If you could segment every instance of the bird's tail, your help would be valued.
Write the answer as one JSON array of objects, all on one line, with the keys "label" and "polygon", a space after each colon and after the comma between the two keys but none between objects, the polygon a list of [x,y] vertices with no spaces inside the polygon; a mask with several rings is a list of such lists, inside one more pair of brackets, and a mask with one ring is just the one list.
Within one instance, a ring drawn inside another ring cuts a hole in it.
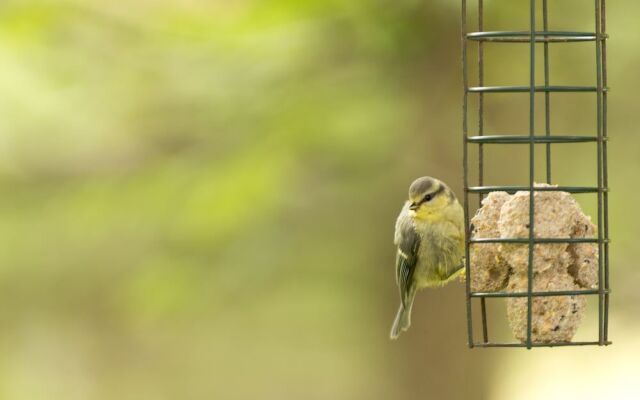
[{"label": "bird's tail", "polygon": [[412,308],[414,300],[416,293],[416,287],[412,285],[412,286],[404,299],[401,303],[392,327],[390,335],[390,338],[394,340],[398,338],[399,334],[403,331],[407,331],[411,325],[411,316]]},{"label": "bird's tail", "polygon": [[401,331],[405,331],[410,327],[411,323],[411,305],[407,309],[401,304],[398,311],[394,321],[391,329],[390,338],[394,340],[398,338],[401,332]]}]

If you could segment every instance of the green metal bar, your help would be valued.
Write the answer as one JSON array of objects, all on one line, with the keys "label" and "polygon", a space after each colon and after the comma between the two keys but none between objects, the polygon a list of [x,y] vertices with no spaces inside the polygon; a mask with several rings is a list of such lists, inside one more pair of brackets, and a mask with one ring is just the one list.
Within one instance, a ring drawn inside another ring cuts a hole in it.
[{"label": "green metal bar", "polygon": [[536,0],[530,0],[530,65],[529,108],[529,134],[532,138],[529,147],[529,231],[527,295],[527,333],[526,338],[527,348],[530,349],[532,342],[532,311],[533,273],[534,229],[535,218],[534,217],[534,197],[535,163],[535,147],[533,142],[533,138],[535,134],[535,94],[536,90],[535,81],[536,77],[535,70],[535,40],[536,18]]},{"label": "green metal bar", "polygon": [[[487,86],[485,87],[469,87],[467,91],[474,93],[527,93],[531,91],[531,86]],[[534,86],[534,92],[595,92],[599,89],[594,86]],[[607,87],[602,89],[606,91]]]},{"label": "green metal bar", "polygon": [[[535,342],[531,343],[530,347],[557,347],[578,346],[582,346],[597,345],[601,344],[597,341],[583,341],[579,342],[561,342],[551,343]],[[474,346],[482,348],[512,348],[525,347],[529,346],[528,344],[524,343],[474,343]],[[605,342],[604,345],[610,345],[612,342]]]},{"label": "green metal bar", "polygon": [[[599,238],[534,238],[534,243],[537,244],[562,243],[599,243]],[[529,243],[529,238],[478,238],[476,239],[471,239],[469,242],[472,244],[490,244],[494,243],[515,244],[524,244]]]},{"label": "green metal bar", "polygon": [[462,0],[461,17],[462,50],[463,78],[463,120],[462,124],[463,136],[463,158],[464,212],[465,234],[465,263],[466,285],[466,302],[467,324],[468,344],[469,348],[474,348],[471,296],[470,298],[471,288],[470,284],[471,280],[469,244],[470,234],[469,212],[468,207],[469,202],[468,179],[468,146],[467,142],[468,132],[468,117],[467,119],[469,85],[468,80],[467,55],[467,42],[466,38],[467,28],[467,0]]},{"label": "green metal bar", "polygon": [[[471,136],[467,138],[470,143],[495,144],[527,144],[532,140],[531,136],[526,135],[485,135],[481,136]],[[582,136],[576,135],[572,136],[566,135],[564,136],[534,136],[533,139],[534,143],[572,143],[595,142],[599,139],[595,136]]]},{"label": "green metal bar", "polygon": [[[549,67],[549,42],[545,40],[544,45],[544,86],[550,86]],[[551,137],[550,116],[550,92],[545,92],[545,134],[547,137]],[[551,185],[551,143],[546,143],[546,182]],[[548,31],[548,9],[547,0],[543,0],[543,27],[544,31]]]},{"label": "green metal bar", "polygon": [[[610,288],[609,275],[609,232],[608,209],[608,192],[603,192],[604,220],[604,275],[605,296],[604,301],[604,340],[608,343],[608,324],[609,302],[609,293]],[[608,188],[608,179],[607,140],[608,136],[607,127],[607,92],[603,92],[602,99],[602,129],[603,179],[603,186]],[[601,46],[602,78],[602,84],[605,88],[607,84],[606,40],[602,40]],[[606,0],[601,0],[601,34],[606,36]]]},{"label": "green metal bar", "polygon": [[[599,341],[601,346],[605,343],[604,334],[604,288],[603,247],[603,194],[600,190],[598,193],[598,237],[599,241],[598,246],[599,251],[598,262],[598,266],[599,318]],[[602,74],[601,41],[596,41],[597,89],[597,134],[598,138],[597,147],[598,188],[604,187],[603,178],[603,158],[602,139],[603,135],[602,124],[602,99],[603,93]],[[595,19],[596,31],[599,35],[601,29],[600,0],[594,0],[595,6]]]},{"label": "green metal bar", "polygon": [[[484,86],[484,42],[480,41],[478,44],[478,83],[480,87]],[[484,136],[484,93],[479,93],[478,118],[478,136]],[[488,342],[488,331],[486,305],[486,299],[481,297],[481,315],[483,338],[484,342]],[[478,163],[478,183],[480,186],[484,185],[484,151],[483,144],[481,142],[478,149],[479,154]],[[484,4],[483,0],[478,0],[478,28],[480,31],[484,31]],[[478,195],[478,207],[482,207],[483,194]]]},{"label": "green metal bar", "polygon": [[[471,32],[466,35],[469,40],[495,42],[513,42],[530,43],[530,31],[503,31],[481,32]],[[588,32],[545,31],[536,31],[535,36],[536,42],[546,42],[550,43],[557,42],[576,42],[595,41],[598,37],[596,33]],[[606,34],[599,37],[606,38]]]},{"label": "green metal bar", "polygon": [[[478,83],[480,87],[484,87],[484,46],[483,42],[478,42]],[[479,93],[478,98],[478,136],[484,136],[484,93]],[[484,149],[482,144],[480,144],[478,150],[478,183],[481,187],[484,183]],[[484,27],[484,5],[483,0],[478,0],[478,28],[481,32]],[[478,206],[481,207],[481,203],[483,197],[480,193]]]},{"label": "green metal bar", "polygon": [[[474,186],[466,188],[469,193],[488,193],[494,191],[505,191],[509,193],[514,193],[518,191],[527,191],[531,189],[527,186]],[[534,187],[532,191],[561,191],[571,193],[595,193],[608,190],[607,188],[589,187],[580,187],[560,186],[555,187]]]},{"label": "green metal bar", "polygon": [[519,292],[471,292],[469,296],[473,297],[499,298],[536,297],[568,296],[591,295],[598,295],[601,293],[596,289],[586,289],[582,290],[573,290],[553,291],[531,292],[527,291]]}]

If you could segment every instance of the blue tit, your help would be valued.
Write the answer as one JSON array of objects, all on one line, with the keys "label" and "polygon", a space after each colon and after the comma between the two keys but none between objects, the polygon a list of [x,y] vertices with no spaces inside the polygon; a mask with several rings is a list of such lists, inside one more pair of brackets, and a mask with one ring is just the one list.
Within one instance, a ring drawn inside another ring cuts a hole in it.
[{"label": "blue tit", "polygon": [[415,180],[409,187],[409,200],[406,201],[396,222],[394,242],[397,247],[396,264],[396,280],[400,294],[400,306],[390,333],[391,339],[396,339],[401,331],[405,331],[410,327],[412,306],[417,291],[422,288],[442,286],[463,272],[463,262],[465,246],[464,235],[465,235],[463,210],[454,193],[444,182],[431,177],[422,177]]}]

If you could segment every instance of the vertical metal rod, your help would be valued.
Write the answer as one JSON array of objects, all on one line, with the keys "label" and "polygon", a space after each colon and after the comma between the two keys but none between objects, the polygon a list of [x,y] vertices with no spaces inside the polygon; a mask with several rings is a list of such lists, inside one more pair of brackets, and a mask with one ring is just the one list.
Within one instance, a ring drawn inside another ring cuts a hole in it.
[{"label": "vertical metal rod", "polygon": [[488,337],[488,327],[486,305],[486,299],[485,297],[481,297],[481,316],[482,320],[483,336],[484,343],[488,343],[489,342]]},{"label": "vertical metal rod", "polygon": [[598,139],[597,144],[598,191],[598,247],[599,251],[598,264],[598,272],[599,324],[599,344],[604,346],[604,291],[603,250],[603,194],[604,190],[603,179],[603,138],[602,119],[603,121],[602,98],[603,91],[602,82],[602,69],[601,48],[602,42],[601,37],[601,27],[600,0],[594,0],[595,4],[596,46],[597,87],[597,135]]},{"label": "vertical metal rod", "polygon": [[[478,84],[480,87],[484,86],[484,42],[479,40],[478,45]],[[478,95],[478,135],[482,136],[484,133],[484,93],[480,92]],[[481,142],[478,146],[479,152],[479,171],[478,169],[479,178],[478,185],[483,187],[484,179],[484,150],[483,145]],[[481,32],[484,30],[483,4],[483,0],[478,0],[478,31]],[[479,202],[478,206],[481,207],[483,195],[479,195]]]},{"label": "vertical metal rod", "polygon": [[[609,292],[610,288],[609,281],[609,234],[608,211],[608,191],[604,191],[604,236],[605,240],[604,247],[604,284],[606,293],[604,299],[604,341],[608,342],[608,324]],[[605,90],[602,95],[602,132],[603,140],[602,144],[603,162],[603,186],[608,189],[607,145],[607,93]],[[608,87],[607,73],[606,50],[606,39],[602,38],[601,43],[602,75],[603,87]],[[606,36],[606,0],[601,0],[601,35]]]},{"label": "vertical metal rod", "polygon": [[534,138],[535,132],[535,53],[536,38],[535,36],[536,22],[536,4],[535,0],[530,0],[530,88],[529,133],[530,139],[529,148],[530,150],[529,159],[529,241],[528,246],[529,250],[528,267],[528,285],[527,308],[527,336],[526,340],[527,348],[531,350],[532,338],[532,312],[533,270],[534,240],[534,196],[535,162],[534,158],[535,154]]},{"label": "vertical metal rod", "polygon": [[[545,132],[546,136],[551,136],[550,117],[550,92],[546,91],[545,94]],[[550,86],[549,73],[549,43],[545,40],[544,45],[544,83],[546,87]],[[551,184],[551,143],[546,143],[546,180],[548,184]],[[545,32],[549,31],[548,20],[548,7],[547,0],[543,0],[542,4],[543,6],[543,29]]]},{"label": "vertical metal rod", "polygon": [[466,300],[467,316],[468,338],[468,347],[473,348],[474,344],[472,323],[471,290],[470,284],[471,280],[470,271],[470,254],[469,256],[470,236],[469,213],[468,206],[469,202],[468,165],[468,123],[467,119],[468,99],[468,89],[467,52],[467,41],[466,37],[467,29],[467,0],[462,0],[461,18],[463,79],[463,86],[464,91],[463,96],[463,144],[464,204],[465,240],[465,263],[466,285]]},{"label": "vertical metal rod", "polygon": [[[482,87],[484,84],[484,41],[478,41],[478,85]],[[478,136],[484,136],[484,93],[480,92],[479,95],[478,120]],[[481,305],[481,309],[482,329],[484,342],[488,344],[488,331],[486,305],[486,300],[483,296],[480,301]],[[479,186],[484,186],[484,151],[483,144],[479,143],[479,153],[478,182]],[[478,0],[478,31],[480,32],[484,31],[483,0]],[[478,207],[482,206],[483,195],[480,193],[479,198]]]}]

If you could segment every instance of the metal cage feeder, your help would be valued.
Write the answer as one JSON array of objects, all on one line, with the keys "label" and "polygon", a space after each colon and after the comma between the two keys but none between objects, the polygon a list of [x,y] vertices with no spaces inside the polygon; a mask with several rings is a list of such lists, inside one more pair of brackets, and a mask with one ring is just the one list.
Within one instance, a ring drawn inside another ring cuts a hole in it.
[{"label": "metal cage feeder", "polygon": [[[607,92],[605,0],[594,0],[594,32],[549,31],[547,0],[541,0],[543,30],[537,30],[536,16],[537,8],[536,0],[529,0],[529,31],[484,31],[484,0],[477,0],[478,32],[468,32],[467,0],[462,0],[462,52],[464,93],[463,98],[463,123],[464,209],[466,229],[465,259],[468,342],[469,347],[539,347],[597,345],[601,346],[611,344],[608,337],[609,285],[609,232],[608,209],[607,142]],[[550,291],[533,291],[533,253],[534,245],[546,243],[598,243],[598,274],[597,289]],[[532,341],[532,298],[544,296],[585,296],[598,295],[598,340],[543,343]],[[562,238],[534,238],[534,195],[535,191],[562,191],[570,193],[589,193],[597,195],[597,238],[590,239]],[[478,292],[471,289],[470,246],[484,243],[519,243],[528,244],[527,290],[523,292]],[[523,190],[529,192],[529,238],[511,239],[497,238],[473,239],[470,235],[469,194],[478,194],[481,202],[484,194],[496,191],[514,192]],[[546,183],[552,184],[551,147],[557,143],[578,143],[595,142],[597,149],[597,187],[574,186],[534,187],[535,153],[535,144],[544,144],[546,149]],[[569,42],[595,42],[596,81],[594,86],[567,86],[551,85],[549,78],[549,43],[562,45]],[[596,136],[562,136],[552,135],[550,125],[551,95],[558,92],[593,92],[596,98]],[[529,86],[484,86],[484,43],[529,43]],[[483,145],[529,144],[529,185],[513,186],[485,186],[483,182],[484,172]],[[484,96],[493,93],[529,93],[529,131],[520,135],[506,135],[484,134]],[[522,342],[494,342],[489,340],[486,298],[527,297],[527,320],[526,339]],[[471,44],[478,46],[478,86],[470,86],[469,81],[467,47]],[[536,135],[535,112],[535,93],[544,93],[545,135]],[[468,148],[470,144],[478,146],[478,186],[469,186],[469,165]],[[477,134],[469,135],[468,112],[469,95],[478,96],[478,125]],[[482,341],[474,339],[472,302],[479,300],[480,304],[482,329]],[[536,44],[543,45],[544,85],[536,86]]]}]

